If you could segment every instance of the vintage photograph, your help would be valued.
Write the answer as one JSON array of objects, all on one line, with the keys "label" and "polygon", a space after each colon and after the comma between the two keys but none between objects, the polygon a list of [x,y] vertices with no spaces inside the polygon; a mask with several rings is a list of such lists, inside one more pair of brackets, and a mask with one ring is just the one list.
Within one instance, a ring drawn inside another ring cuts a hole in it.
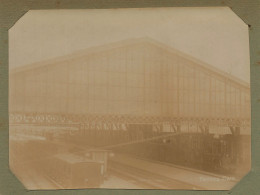
[{"label": "vintage photograph", "polygon": [[35,10],[27,12],[9,31],[9,165],[12,172],[28,190],[61,189],[109,188],[118,189],[173,189],[206,190],[229,190],[234,186],[247,174],[251,167],[251,123],[249,47],[248,26],[228,7],[198,7],[194,8],[142,8],[63,10]]}]

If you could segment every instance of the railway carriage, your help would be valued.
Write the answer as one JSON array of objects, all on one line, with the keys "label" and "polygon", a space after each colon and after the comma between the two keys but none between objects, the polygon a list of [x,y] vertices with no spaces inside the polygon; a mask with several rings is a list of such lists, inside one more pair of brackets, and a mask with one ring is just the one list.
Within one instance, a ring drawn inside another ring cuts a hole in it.
[{"label": "railway carriage", "polygon": [[50,159],[47,159],[46,164],[46,168],[45,170],[48,177],[54,182],[59,185],[63,188],[67,189],[72,188],[89,188],[98,187],[102,183],[104,174],[104,161],[98,161],[86,158],[73,154],[68,153],[66,154],[58,154],[54,156]]}]

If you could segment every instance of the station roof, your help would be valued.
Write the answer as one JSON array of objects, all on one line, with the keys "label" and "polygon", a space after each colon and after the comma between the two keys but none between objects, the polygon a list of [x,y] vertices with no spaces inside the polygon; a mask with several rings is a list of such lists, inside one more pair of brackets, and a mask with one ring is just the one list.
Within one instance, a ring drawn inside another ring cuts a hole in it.
[{"label": "station roof", "polygon": [[166,51],[171,53],[180,57],[182,57],[196,64],[196,66],[205,70],[213,73],[225,78],[238,84],[244,87],[248,88],[250,87],[249,83],[246,82],[236,77],[216,68],[209,64],[191,56],[175,49],[160,42],[150,38],[146,37],[141,37],[143,38],[138,38],[128,39],[104,45],[93,47],[92,47],[74,52],[68,55],[63,56],[50,59],[19,67],[10,70],[10,73],[13,74],[21,72],[51,65],[65,61],[72,60],[90,55],[96,54],[100,52],[107,51],[118,48],[128,46],[142,44],[151,44]]}]

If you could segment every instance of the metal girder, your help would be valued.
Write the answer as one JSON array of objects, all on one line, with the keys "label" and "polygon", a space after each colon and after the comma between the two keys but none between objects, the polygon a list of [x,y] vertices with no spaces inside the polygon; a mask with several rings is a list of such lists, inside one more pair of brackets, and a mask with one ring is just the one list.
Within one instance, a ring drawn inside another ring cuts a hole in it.
[{"label": "metal girder", "polygon": [[52,113],[9,113],[9,124],[26,124],[45,125],[66,126],[75,125],[84,126],[84,128],[91,129],[95,128],[96,129],[121,130],[127,130],[129,124],[153,124],[157,130],[160,130],[163,124],[169,124],[173,131],[179,131],[181,126],[184,124],[197,124],[203,131],[207,131],[207,129],[204,129],[212,125],[216,126],[231,127],[250,127],[250,119],[240,118],[234,118],[236,119],[228,118],[185,118],[171,117],[151,116],[141,117],[137,116],[121,115],[80,115]]}]

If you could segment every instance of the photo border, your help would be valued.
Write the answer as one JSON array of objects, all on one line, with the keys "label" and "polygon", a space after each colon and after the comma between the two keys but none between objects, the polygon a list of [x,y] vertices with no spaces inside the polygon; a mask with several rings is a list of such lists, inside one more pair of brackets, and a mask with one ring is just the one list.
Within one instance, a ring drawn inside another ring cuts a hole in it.
[{"label": "photo border", "polygon": [[[121,194],[128,195],[133,194],[144,195],[148,195],[193,194],[240,194],[258,194],[260,187],[259,183],[260,179],[260,154],[258,149],[260,148],[260,136],[259,132],[260,124],[259,116],[260,112],[260,80],[257,75],[260,75],[260,10],[260,0],[185,0],[181,1],[177,0],[72,0],[0,0],[0,195],[11,194],[56,194],[60,195],[73,194],[78,194],[105,195],[103,194],[114,195]],[[30,191],[25,189],[18,179],[13,175],[9,169],[8,142],[8,30],[26,13],[30,10],[55,9],[97,9],[120,8],[134,8],[157,7],[219,7],[221,6],[227,6],[249,26],[250,61],[251,97],[251,111],[252,129],[251,133],[252,157],[252,167],[250,172],[230,191],[209,191],[175,190],[133,190],[111,189],[95,189],[73,190],[36,190]]]}]

